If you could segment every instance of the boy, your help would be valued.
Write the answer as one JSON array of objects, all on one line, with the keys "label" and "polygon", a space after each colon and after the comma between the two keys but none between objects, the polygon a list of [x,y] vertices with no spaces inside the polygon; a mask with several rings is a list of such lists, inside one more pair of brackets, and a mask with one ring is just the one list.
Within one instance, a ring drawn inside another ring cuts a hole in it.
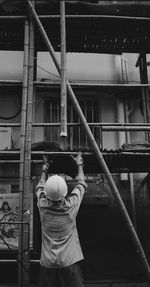
[{"label": "boy", "polygon": [[77,184],[69,196],[68,195],[68,188],[64,179],[58,175],[50,176],[47,180],[49,165],[46,159],[44,165],[43,165],[41,178],[36,190],[37,200],[37,204],[40,214],[42,237],[42,242],[40,264],[40,276],[39,287],[83,287],[83,280],[79,269],[78,262],[83,259],[83,255],[79,240],[76,224],[76,217],[82,200],[87,187],[84,179],[83,162],[82,155],[80,151],[74,159],[78,167]]}]

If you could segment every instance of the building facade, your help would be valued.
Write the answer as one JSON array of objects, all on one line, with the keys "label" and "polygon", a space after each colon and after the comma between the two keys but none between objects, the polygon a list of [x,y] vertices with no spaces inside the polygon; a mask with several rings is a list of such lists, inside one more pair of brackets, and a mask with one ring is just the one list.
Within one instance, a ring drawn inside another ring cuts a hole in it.
[{"label": "building facade", "polygon": [[[150,214],[149,173],[150,167],[149,152],[150,148],[149,139],[150,120],[149,99],[149,83],[150,35],[148,25],[150,18],[150,1],[132,1],[132,7],[130,1],[98,1],[60,1],[34,1],[28,2],[28,13],[23,1],[13,1],[8,4],[6,0],[1,4],[0,21],[1,32],[0,37],[0,160],[0,241],[1,256],[0,263],[2,270],[8,269],[10,275],[8,279],[3,275],[0,282],[18,282],[19,286],[29,286],[29,282],[37,283],[37,271],[39,267],[40,246],[41,242],[39,217],[34,192],[36,184],[39,178],[42,164],[42,155],[46,154],[55,162],[52,173],[65,173],[69,190],[74,187],[76,176],[76,170],[70,159],[70,155],[75,155],[79,150],[83,152],[84,167],[88,188],[88,192],[84,199],[77,219],[81,243],[85,259],[81,264],[86,283],[119,282],[148,282],[144,254],[146,254],[146,264],[150,259],[150,247],[149,222]],[[65,127],[64,121],[67,127],[67,133],[64,140],[60,135]],[[82,122],[84,117],[93,136],[91,140],[89,131]],[[63,92],[66,86],[66,103],[62,102]],[[103,159],[111,173],[109,175],[103,166]],[[82,112],[72,100],[75,96]],[[112,187],[109,178],[113,179],[116,189]],[[43,27],[49,38],[49,43],[44,35]],[[66,32],[66,40],[63,35],[61,28]],[[137,236],[141,243],[140,247],[137,243]],[[95,144],[100,151],[96,154]],[[60,49],[66,45],[66,51]],[[141,258],[137,254],[143,251]],[[26,14],[33,17],[26,18]],[[116,197],[115,190],[120,197]],[[123,209],[121,202],[125,205]],[[62,71],[66,72],[65,76]]]}]

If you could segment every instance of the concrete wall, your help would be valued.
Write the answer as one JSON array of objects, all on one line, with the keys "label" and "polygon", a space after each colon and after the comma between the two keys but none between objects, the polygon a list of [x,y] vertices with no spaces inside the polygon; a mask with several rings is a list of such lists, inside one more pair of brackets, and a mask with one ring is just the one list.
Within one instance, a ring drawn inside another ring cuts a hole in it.
[{"label": "concrete wall", "polygon": [[[118,83],[122,82],[123,73],[122,75],[121,55],[114,55],[71,53],[67,53],[67,69],[68,77],[71,82],[78,81],[87,81],[89,80],[104,83]],[[0,80],[22,80],[23,72],[23,52],[0,51]],[[42,53],[38,53],[37,66],[37,80],[59,80],[58,74],[50,56],[49,53]],[[104,97],[101,101],[101,117],[103,122],[118,122],[117,108],[117,104],[114,97]],[[14,114],[18,107],[18,103],[15,94],[10,93],[10,99],[6,92],[1,91],[0,98],[0,115],[9,115]],[[134,83],[139,83],[139,70],[135,66],[138,56],[137,54],[124,54],[122,58],[126,59],[127,77],[129,82]],[[118,137],[118,133],[112,132],[108,132],[103,134],[103,148],[110,148],[114,149],[119,147]],[[35,121],[39,122],[43,122],[43,97],[41,94],[36,96]],[[130,118],[130,122],[143,122],[143,116],[140,109],[138,100],[135,100],[132,104],[133,109]],[[42,128],[36,128],[33,134],[33,142],[35,142],[43,140],[44,133]],[[144,141],[144,133],[136,132],[131,134],[131,141]],[[19,134],[18,129],[13,129],[13,144],[17,149],[19,146]],[[20,116],[11,120],[14,122],[20,121]],[[60,61],[60,54],[57,53],[58,60]],[[147,56],[147,62],[150,58],[150,55]]]},{"label": "concrete wall", "polygon": [[[120,68],[119,63],[120,56],[97,54],[67,53],[67,64],[68,78],[71,80],[77,80],[75,81],[84,80],[92,80],[106,82],[115,82],[118,78],[118,73]],[[22,80],[23,72],[23,52],[5,51],[0,51],[0,81],[5,79],[10,80]],[[49,53],[43,52],[38,53],[37,66],[37,79],[40,80],[41,78],[52,79],[57,80],[59,76],[53,63]],[[140,81],[139,76],[139,70],[135,66],[139,54],[128,54],[126,53],[122,55],[127,61],[128,74],[128,78],[130,82],[135,82],[135,83]],[[147,62],[150,62],[150,55],[147,55]],[[60,62],[60,54],[56,53],[56,54]],[[148,72],[150,69],[148,66]],[[149,77],[150,80],[150,74]]]}]

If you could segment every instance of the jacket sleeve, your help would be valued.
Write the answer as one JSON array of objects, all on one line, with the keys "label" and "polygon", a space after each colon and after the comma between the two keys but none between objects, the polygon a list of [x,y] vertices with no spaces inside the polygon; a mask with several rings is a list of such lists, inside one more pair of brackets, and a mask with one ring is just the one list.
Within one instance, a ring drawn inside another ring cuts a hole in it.
[{"label": "jacket sleeve", "polygon": [[44,187],[45,183],[41,180],[40,180],[37,185],[36,188],[37,205],[40,206],[48,202],[47,201],[45,190]]},{"label": "jacket sleeve", "polygon": [[70,198],[70,199],[72,203],[72,204],[76,205],[76,211],[78,212],[80,206],[84,195],[87,189],[87,186],[85,182],[78,182],[78,183],[71,193]]}]

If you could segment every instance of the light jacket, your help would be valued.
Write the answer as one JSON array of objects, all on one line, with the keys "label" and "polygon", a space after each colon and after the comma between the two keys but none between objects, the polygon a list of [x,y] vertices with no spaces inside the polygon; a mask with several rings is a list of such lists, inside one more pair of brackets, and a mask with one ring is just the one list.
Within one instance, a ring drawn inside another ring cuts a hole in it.
[{"label": "light jacket", "polygon": [[79,182],[71,193],[71,195],[63,199],[59,205],[55,205],[51,201],[47,199],[44,189],[41,185],[37,190],[37,205],[39,210],[41,222],[42,236],[42,242],[40,264],[47,268],[65,267],[74,264],[74,263],[83,259],[83,255],[78,235],[76,224],[76,217],[84,194],[86,190],[86,184]]}]

